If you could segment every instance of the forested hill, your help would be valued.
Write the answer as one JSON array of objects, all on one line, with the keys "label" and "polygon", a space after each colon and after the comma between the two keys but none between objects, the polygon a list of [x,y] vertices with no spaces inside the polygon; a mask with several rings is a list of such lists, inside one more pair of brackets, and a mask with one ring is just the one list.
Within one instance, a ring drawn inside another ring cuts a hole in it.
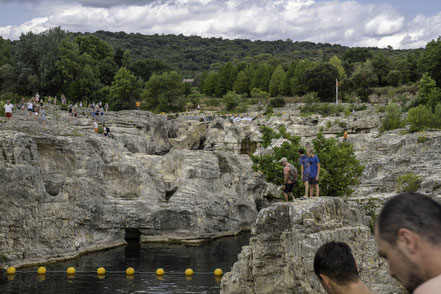
[{"label": "forested hill", "polygon": [[[179,72],[185,77],[190,78],[196,74],[211,69],[217,69],[224,63],[230,61],[252,61],[254,58],[257,64],[269,54],[279,59],[282,64],[288,64],[293,60],[305,58],[320,61],[329,60],[333,55],[342,56],[351,48],[345,46],[322,43],[283,41],[253,41],[241,39],[231,40],[219,38],[205,38],[197,36],[171,35],[144,35],[136,33],[98,31],[92,34],[106,41],[115,49],[130,50],[132,60],[151,59],[157,59],[166,62],[170,67]],[[397,50],[369,48],[372,52],[381,52],[385,55],[399,55],[405,51]],[[75,37],[82,34],[74,32]]]}]

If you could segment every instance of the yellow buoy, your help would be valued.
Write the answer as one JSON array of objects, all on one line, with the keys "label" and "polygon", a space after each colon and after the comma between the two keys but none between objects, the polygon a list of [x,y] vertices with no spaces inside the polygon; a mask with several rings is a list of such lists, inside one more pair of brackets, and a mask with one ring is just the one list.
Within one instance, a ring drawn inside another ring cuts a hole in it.
[{"label": "yellow buoy", "polygon": [[135,274],[135,270],[131,267],[130,267],[126,269],[126,274],[129,275],[134,275]]},{"label": "yellow buoy", "polygon": [[185,270],[185,275],[188,276],[192,276],[194,273],[192,269],[189,268]]},{"label": "yellow buoy", "polygon": [[68,275],[71,275],[75,274],[75,268],[73,267],[69,267],[66,272],[67,272]]},{"label": "yellow buoy", "polygon": [[216,270],[215,268],[214,275],[217,276],[222,276],[223,275],[223,271],[221,269],[217,268]]},{"label": "yellow buoy", "polygon": [[16,269],[14,267],[10,267],[7,269],[7,273],[8,275],[12,275],[16,273]]},{"label": "yellow buoy", "polygon": [[104,275],[106,271],[105,272],[105,268],[101,267],[100,266],[97,270],[97,274],[100,275]]},{"label": "yellow buoy", "polygon": [[46,268],[44,267],[39,267],[37,271],[38,274],[42,275],[46,274]]},{"label": "yellow buoy", "polygon": [[160,268],[156,270],[156,275],[161,276],[165,274],[164,270],[161,268]]}]

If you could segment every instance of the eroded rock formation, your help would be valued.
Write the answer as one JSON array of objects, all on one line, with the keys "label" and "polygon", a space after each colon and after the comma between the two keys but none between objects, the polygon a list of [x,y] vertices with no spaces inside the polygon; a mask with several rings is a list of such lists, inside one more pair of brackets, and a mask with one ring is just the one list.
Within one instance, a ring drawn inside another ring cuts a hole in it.
[{"label": "eroded rock formation", "polygon": [[274,205],[261,211],[256,222],[253,226],[250,246],[243,247],[242,251],[231,272],[227,273],[222,281],[222,289],[221,293],[236,294],[294,293],[303,294],[325,293],[322,288],[313,270],[313,261],[316,250],[325,242],[334,240],[346,242],[350,245],[359,267],[362,280],[375,291],[382,294],[403,293],[397,283],[387,274],[387,264],[377,256],[375,242],[369,227],[369,219],[363,214],[363,208],[354,203],[337,198],[325,197]]}]

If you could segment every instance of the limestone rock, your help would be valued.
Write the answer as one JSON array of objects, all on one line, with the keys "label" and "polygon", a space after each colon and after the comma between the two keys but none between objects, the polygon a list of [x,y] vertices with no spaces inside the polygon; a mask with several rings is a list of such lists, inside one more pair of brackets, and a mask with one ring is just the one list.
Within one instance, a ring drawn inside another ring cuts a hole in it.
[{"label": "limestone rock", "polygon": [[313,271],[313,261],[316,250],[325,242],[334,240],[348,243],[351,247],[359,267],[362,280],[375,291],[382,294],[403,293],[397,283],[388,275],[386,263],[377,256],[375,242],[368,226],[368,220],[359,205],[337,198],[324,197],[291,203],[283,203],[274,205],[261,211],[252,229],[252,234],[250,246],[244,247],[231,272],[227,273],[222,280],[221,293],[227,294],[246,293],[306,293],[310,294],[319,293],[325,293]]}]

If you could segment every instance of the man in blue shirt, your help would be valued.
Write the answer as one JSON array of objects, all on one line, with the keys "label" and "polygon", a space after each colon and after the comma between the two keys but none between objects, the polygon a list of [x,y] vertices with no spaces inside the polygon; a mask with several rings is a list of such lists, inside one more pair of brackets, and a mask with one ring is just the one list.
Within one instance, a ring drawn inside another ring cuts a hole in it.
[{"label": "man in blue shirt", "polygon": [[298,151],[300,158],[300,164],[301,174],[301,178],[305,186],[305,194],[303,198],[303,199],[308,198],[309,194],[308,192],[309,184],[309,172],[308,159],[309,159],[305,154],[305,150],[302,148],[301,147]]},{"label": "man in blue shirt", "polygon": [[313,150],[309,150],[307,154],[308,155],[309,173],[309,179],[310,197],[313,197],[314,187],[316,188],[316,195],[318,198],[319,194],[319,182],[320,166],[320,162],[318,157],[314,155]]}]

